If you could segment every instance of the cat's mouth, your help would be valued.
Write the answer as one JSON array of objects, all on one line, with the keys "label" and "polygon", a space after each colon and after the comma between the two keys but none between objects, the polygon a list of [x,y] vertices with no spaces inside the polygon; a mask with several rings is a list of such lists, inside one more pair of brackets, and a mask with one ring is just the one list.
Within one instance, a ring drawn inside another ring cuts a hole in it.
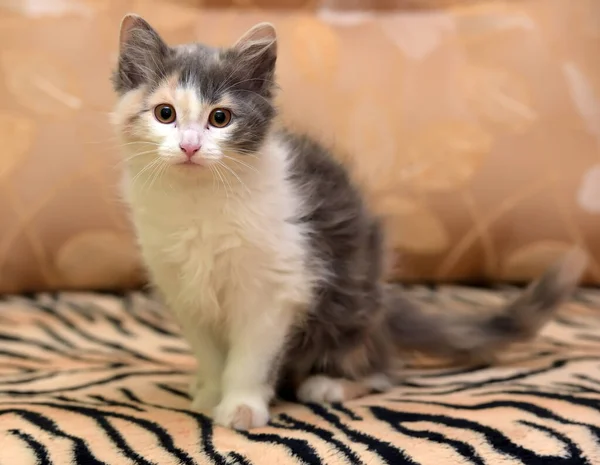
[{"label": "cat's mouth", "polygon": [[206,165],[203,161],[199,160],[187,160],[176,163],[175,166],[180,166],[186,168],[192,168],[194,167],[198,168],[202,168],[206,166]]}]

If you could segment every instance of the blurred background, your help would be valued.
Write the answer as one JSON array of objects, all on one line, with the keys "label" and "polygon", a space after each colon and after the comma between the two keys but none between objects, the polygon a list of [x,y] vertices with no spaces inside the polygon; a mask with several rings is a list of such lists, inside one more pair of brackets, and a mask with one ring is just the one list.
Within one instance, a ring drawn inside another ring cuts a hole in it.
[{"label": "blurred background", "polygon": [[308,131],[333,147],[365,190],[371,203],[385,220],[396,263],[394,278],[406,281],[521,281],[533,277],[575,243],[593,254],[586,282],[599,283],[600,277],[600,0],[235,0],[0,0],[0,293],[50,289],[110,289],[137,286],[144,278],[119,193],[119,146],[109,126],[109,114],[115,101],[109,80],[116,58],[119,22],[127,11],[142,15],[171,43],[199,41],[215,45],[230,45],[249,27],[260,21],[273,21],[279,33],[279,99],[283,120],[294,128]]}]

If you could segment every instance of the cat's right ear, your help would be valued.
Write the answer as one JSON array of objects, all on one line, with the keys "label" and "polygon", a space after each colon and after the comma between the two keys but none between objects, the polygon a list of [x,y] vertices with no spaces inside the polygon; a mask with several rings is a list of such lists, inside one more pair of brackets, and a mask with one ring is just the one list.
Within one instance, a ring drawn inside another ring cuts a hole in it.
[{"label": "cat's right ear", "polygon": [[236,43],[233,48],[237,53],[240,61],[250,73],[252,77],[258,81],[266,82],[273,79],[273,77],[277,55],[277,38],[275,29],[273,25],[269,23],[261,23],[256,25],[246,32]]},{"label": "cat's right ear", "polygon": [[113,76],[113,84],[117,92],[123,93],[138,87],[145,83],[154,83],[164,76],[164,64],[168,56],[170,49],[155,30],[142,18],[133,14],[128,14],[122,19],[119,37],[119,55],[117,68]]}]

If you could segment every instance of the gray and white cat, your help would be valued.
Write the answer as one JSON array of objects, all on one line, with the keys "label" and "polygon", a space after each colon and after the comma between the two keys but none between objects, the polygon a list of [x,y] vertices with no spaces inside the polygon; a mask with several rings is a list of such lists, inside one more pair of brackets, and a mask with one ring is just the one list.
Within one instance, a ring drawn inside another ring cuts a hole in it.
[{"label": "gray and white cat", "polygon": [[241,429],[264,426],[269,420],[269,404],[278,390],[292,392],[303,402],[343,401],[389,387],[390,368],[402,350],[416,350],[435,355],[485,358],[509,343],[533,336],[577,283],[587,261],[581,252],[574,251],[508,306],[475,315],[434,311],[417,307],[405,299],[399,286],[384,283],[385,271],[382,230],[346,171],[325,148],[307,137],[276,129],[274,100],[277,45],[274,27],[259,23],[230,48],[220,49],[198,44],[169,47],[141,17],[128,14],[121,24],[119,62],[112,81],[119,96],[113,119],[125,151],[125,191],[141,249],[151,279],[178,320],[198,362],[197,374],[191,386],[192,407],[213,417],[221,425]]}]

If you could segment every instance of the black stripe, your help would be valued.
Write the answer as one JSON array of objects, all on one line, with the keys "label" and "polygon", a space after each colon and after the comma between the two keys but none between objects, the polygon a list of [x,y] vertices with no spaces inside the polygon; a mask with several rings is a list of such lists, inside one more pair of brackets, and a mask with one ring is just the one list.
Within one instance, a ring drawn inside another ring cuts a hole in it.
[{"label": "black stripe", "polygon": [[[130,297],[123,300],[123,306],[129,316],[130,316],[143,326],[158,334],[179,339],[182,336],[176,332],[170,331],[163,327],[149,321],[146,316],[142,317],[135,309],[136,307],[131,297]],[[165,316],[169,314],[167,313],[159,315],[154,311],[154,315],[158,317],[162,321],[160,322],[165,322]],[[172,321],[170,319],[166,321],[169,323]]]},{"label": "black stripe", "polygon": [[[214,427],[212,420],[201,414],[188,410],[184,410],[166,407],[149,403],[142,401],[133,393],[129,389],[121,388],[120,390],[127,398],[146,406],[181,413],[192,418],[196,421],[201,432],[201,442],[205,454],[210,458],[212,462],[218,465],[228,465],[228,459],[216,450],[213,443]],[[287,448],[289,452],[300,460],[309,465],[320,465],[322,463],[313,449],[305,440],[281,437],[275,434],[265,434],[246,432],[241,432],[236,433],[242,435],[248,439],[257,442],[264,442],[276,445],[281,445]],[[247,460],[240,461],[238,456],[236,459],[242,465],[251,465]]]},{"label": "black stripe", "polygon": [[[375,410],[373,406],[371,410],[376,418],[389,424],[393,429],[406,436],[414,438],[423,439],[443,445],[447,446],[463,457],[461,464],[466,464],[485,465],[485,460],[480,456],[475,448],[466,442],[450,438],[439,432],[428,430],[424,431],[411,429],[403,425],[403,421],[394,421],[394,419],[390,419],[387,413],[382,415],[383,411],[387,412],[391,411],[386,409],[382,410]],[[421,421],[427,421],[424,417]]]},{"label": "black stripe", "polygon": [[238,453],[236,452],[229,452],[228,457],[227,463],[231,465],[251,465],[251,463],[244,457]]},{"label": "black stripe", "polygon": [[192,355],[191,349],[184,347],[183,347],[161,346],[160,345],[159,350],[162,352],[171,354],[186,355]]},{"label": "black stripe", "polygon": [[84,307],[78,303],[67,301],[63,301],[67,306],[75,310],[79,315],[87,314],[93,322],[97,321],[96,315],[105,320],[119,333],[125,336],[133,336],[133,334],[123,326],[123,321],[120,319],[107,312],[100,306],[94,303],[90,303],[85,307]]},{"label": "black stripe", "polygon": [[[102,402],[96,401],[85,400],[82,398],[78,398],[70,397],[63,395],[52,395],[48,398],[55,400],[68,403],[68,404],[83,405],[87,405],[93,407],[98,407],[102,406]],[[13,400],[11,403],[15,403],[21,405],[24,403]]]},{"label": "black stripe", "polygon": [[594,465],[585,456],[580,448],[570,439],[566,436],[546,426],[536,424],[528,421],[521,420],[518,422],[543,432],[552,437],[556,440],[562,442],[562,445],[568,450],[568,455],[565,459],[570,458],[573,460],[566,460],[564,463],[571,465]]},{"label": "black stripe", "polygon": [[187,372],[172,370],[159,371],[153,370],[155,371],[124,373],[106,378],[98,381],[86,383],[74,386],[64,387],[54,389],[38,390],[0,390],[0,394],[19,396],[26,396],[42,394],[48,394],[77,391],[95,386],[105,385],[113,382],[132,377],[164,376],[187,374]]},{"label": "black stripe", "polygon": [[[153,463],[146,461],[128,446],[120,434],[107,420],[107,418],[113,418],[122,420],[133,424],[148,431],[156,436],[161,447],[168,453],[174,456],[179,462],[176,463],[188,465],[194,465],[192,458],[183,450],[175,446],[172,438],[169,433],[157,424],[148,420],[111,411],[100,410],[95,408],[70,405],[59,404],[48,402],[34,402],[33,405],[37,405],[49,407],[80,414],[94,420],[109,436],[122,451],[124,447],[132,457],[139,457],[136,463],[151,464]],[[7,411],[0,410],[0,414]]]},{"label": "black stripe", "polygon": [[228,465],[226,458],[215,449],[213,439],[214,434],[212,421],[203,415],[196,414],[193,412],[185,412],[190,416],[196,419],[201,433],[200,444],[203,446],[203,450],[213,463],[220,465]]},{"label": "black stripe", "polygon": [[172,394],[182,398],[189,399],[189,396],[187,392],[181,391],[163,383],[157,383],[156,386],[161,389]]},{"label": "black stripe", "polygon": [[588,381],[595,384],[600,385],[600,380],[594,378],[590,376],[578,374],[575,375],[575,378],[583,380]]},{"label": "black stripe", "polygon": [[[588,427],[593,434],[600,438],[600,427],[577,421],[567,419],[551,411],[536,404],[512,400],[498,400],[468,405],[457,404],[444,402],[433,401],[405,400],[400,402],[403,403],[438,406],[457,410],[474,411],[481,411],[508,408],[520,410],[532,414],[539,418],[550,419],[560,423]],[[529,393],[534,396],[537,393]],[[512,394],[516,394],[513,390]],[[529,394],[527,393],[519,393],[522,394]]]},{"label": "black stripe", "polygon": [[80,305],[68,300],[61,299],[60,302],[56,301],[56,305],[60,305],[61,303],[69,308],[69,309],[74,311],[70,313],[75,313],[76,315],[84,318],[87,322],[92,323],[96,323],[97,319],[93,312],[91,312],[89,308]]},{"label": "black stripe", "polygon": [[386,441],[381,440],[365,433],[350,428],[340,421],[339,417],[327,410],[324,406],[315,404],[308,404],[307,406],[311,411],[331,424],[344,433],[350,440],[363,444],[372,452],[378,455],[387,463],[398,465],[419,465],[411,458],[401,449]]},{"label": "black stripe", "polygon": [[[145,402],[141,400],[133,393],[129,389],[121,388],[120,391],[129,399],[148,407],[180,413],[185,415],[195,420],[201,433],[200,444],[203,448],[203,452],[209,457],[212,462],[218,465],[228,465],[227,459],[215,449],[213,441],[213,424],[211,420],[205,416],[192,411],[166,407]],[[250,465],[250,463],[245,460],[240,465]]]},{"label": "black stripe", "polygon": [[76,346],[66,339],[57,333],[43,322],[36,322],[35,325],[54,341],[59,343],[70,349],[76,349]]},{"label": "black stripe", "polygon": [[138,397],[129,389],[125,388],[119,388],[119,391],[126,397],[130,400],[138,403],[143,404],[144,402]]},{"label": "black stripe", "polygon": [[26,443],[28,448],[35,456],[36,465],[52,465],[48,452],[45,446],[34,438],[29,434],[21,431],[17,429],[10,429],[9,433],[20,438],[24,442]]},{"label": "black stripe", "polygon": [[70,359],[78,361],[90,361],[88,358],[82,357],[71,352],[66,351],[33,339],[26,338],[9,335],[5,333],[0,333],[0,341],[8,342],[12,342],[16,344],[29,346],[36,347],[45,351],[60,355],[61,356]]},{"label": "black stripe", "polygon": [[18,352],[5,350],[6,349],[0,349],[0,356],[3,356],[9,358],[32,361],[43,363],[49,363],[48,359],[46,359]]},{"label": "black stripe", "polygon": [[432,373],[419,373],[417,377],[425,379],[432,378],[439,378],[455,376],[470,374],[477,372],[483,369],[489,368],[489,365],[477,365],[470,367],[462,368],[446,370],[436,370]]},{"label": "black stripe", "polygon": [[135,335],[133,333],[124,327],[123,321],[113,316],[107,315],[106,314],[105,319],[105,320],[109,322],[112,327],[119,333],[125,336],[126,336],[130,337]]},{"label": "black stripe", "polygon": [[349,417],[350,420],[355,421],[362,421],[363,419],[362,417],[357,414],[353,411],[347,408],[342,404],[338,403],[334,403],[329,406],[333,409],[338,411],[344,414]]},{"label": "black stripe", "polygon": [[[100,367],[79,368],[60,370],[54,370],[50,372],[47,372],[30,376],[26,378],[22,378],[15,380],[6,380],[4,381],[0,379],[0,386],[9,385],[18,385],[24,383],[29,383],[47,379],[68,374],[90,374],[100,372],[105,372],[109,370],[113,370],[125,366],[122,364],[109,364],[108,366]],[[42,370],[35,370],[34,373],[38,373]]]},{"label": "black stripe", "polygon": [[[287,448],[292,456],[308,465],[323,465],[323,463],[314,449],[309,442],[303,439],[290,438],[271,433],[253,433],[250,431],[240,431],[237,433],[254,442],[283,446]],[[271,427],[276,425],[270,424]]]},{"label": "black stripe", "polygon": [[64,438],[70,440],[73,444],[74,463],[78,464],[93,465],[110,465],[97,459],[92,453],[82,439],[66,433],[59,428],[54,421],[47,417],[36,412],[19,409],[0,409],[0,416],[5,415],[18,415],[26,421],[42,429],[48,433],[60,438]]},{"label": "black stripe", "polygon": [[304,433],[312,434],[338,450],[345,458],[347,460],[354,465],[365,464],[347,445],[335,438],[333,433],[316,425],[304,422],[294,418],[286,414],[282,414],[277,417],[286,422],[288,424],[277,424],[278,429],[285,429],[301,431]]},{"label": "black stripe", "polygon": [[85,331],[78,327],[65,316],[60,314],[52,308],[42,304],[38,303],[31,307],[41,311],[44,313],[57,319],[74,333],[88,341],[93,342],[107,348],[120,351],[140,360],[159,364],[163,364],[163,362],[151,358],[141,353],[123,346],[124,345],[118,343],[104,340]]},{"label": "black stripe", "polygon": [[[86,407],[77,407],[61,406],[63,409],[79,413],[93,420],[98,426],[108,437],[112,444],[119,452],[119,454],[124,456],[132,461],[137,465],[156,465],[156,462],[147,460],[132,449],[118,430],[110,424],[104,416],[105,412]],[[131,420],[131,416],[124,419],[127,420]]]},{"label": "black stripe", "polygon": [[532,451],[514,443],[508,436],[493,428],[470,420],[455,418],[439,414],[435,414],[404,412],[399,412],[381,407],[371,407],[374,416],[394,427],[398,425],[415,422],[421,422],[425,421],[458,429],[469,430],[484,437],[488,445],[500,453],[525,463],[533,465],[546,465],[550,463],[554,465],[563,465],[573,463],[560,456],[541,456]]},{"label": "black stripe", "polygon": [[132,312],[136,313],[139,306],[134,303],[134,299],[137,299],[145,303],[143,313],[146,315],[151,315],[161,321],[172,321],[170,314],[166,308],[156,300],[147,292],[133,292],[125,295],[121,301],[126,312]]},{"label": "black stripe", "polygon": [[[584,406],[596,411],[600,411],[600,399],[590,399],[583,397],[574,397],[573,395],[535,391],[537,392],[527,391],[517,391],[508,389],[502,392],[506,394],[513,394],[521,396],[525,395],[544,398],[564,401],[568,403]],[[600,428],[594,428],[595,432],[600,440]]]},{"label": "black stripe", "polygon": [[135,405],[130,404],[107,398],[107,397],[99,395],[88,395],[89,398],[99,401],[102,404],[106,406],[122,407],[134,410],[138,412],[146,412],[145,409]]},{"label": "black stripe", "polygon": [[429,389],[434,390],[440,387],[449,386],[458,386],[454,388],[438,391],[426,391],[425,394],[430,395],[441,395],[454,394],[482,387],[487,388],[494,384],[499,384],[526,379],[533,376],[547,373],[566,366],[569,364],[584,361],[600,361],[600,357],[587,356],[555,360],[548,366],[535,370],[528,370],[514,375],[492,378],[488,378],[482,381],[472,382],[462,381],[464,382],[454,382],[437,385],[431,385],[412,382],[408,382],[398,383],[398,386],[415,387],[421,390],[417,392],[403,392],[402,396],[424,395],[423,389]]}]

